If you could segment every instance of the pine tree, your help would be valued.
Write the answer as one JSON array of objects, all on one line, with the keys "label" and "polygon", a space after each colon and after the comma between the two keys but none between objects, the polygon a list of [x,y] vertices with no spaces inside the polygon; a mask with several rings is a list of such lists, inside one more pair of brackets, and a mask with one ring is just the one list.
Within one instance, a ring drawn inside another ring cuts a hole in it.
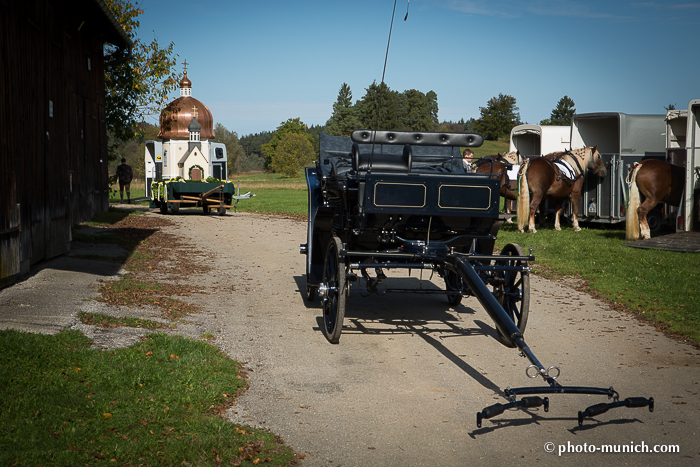
[{"label": "pine tree", "polygon": [[569,126],[576,111],[574,101],[566,95],[559,100],[556,107],[552,111],[549,119],[543,120],[539,123],[542,125],[548,125]]},{"label": "pine tree", "polygon": [[331,135],[338,136],[349,136],[356,129],[361,128],[362,124],[357,114],[357,110],[352,103],[352,93],[350,88],[347,83],[343,83],[336,102],[333,106],[333,114],[326,124],[326,132]]}]

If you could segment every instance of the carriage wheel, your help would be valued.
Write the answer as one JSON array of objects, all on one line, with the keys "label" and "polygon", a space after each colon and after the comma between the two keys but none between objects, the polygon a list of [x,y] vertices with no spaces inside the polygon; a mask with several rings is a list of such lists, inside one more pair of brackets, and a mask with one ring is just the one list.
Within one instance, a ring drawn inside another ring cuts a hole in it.
[{"label": "carriage wheel", "polygon": [[[521,333],[524,333],[526,327],[529,311],[530,290],[529,275],[528,271],[512,271],[504,270],[496,273],[497,277],[502,278],[504,283],[494,285],[494,295],[506,312],[517,326]],[[516,244],[507,244],[501,251],[501,256],[524,256],[524,252],[520,246]],[[517,266],[526,266],[522,260],[506,259],[502,260],[496,260],[496,265],[508,267]],[[508,347],[516,347],[513,343],[497,329],[499,339],[502,344]]]},{"label": "carriage wheel", "polygon": [[208,205],[203,205],[203,211],[205,215],[210,213],[210,206]]},{"label": "carriage wheel", "polygon": [[[463,282],[460,276],[456,273],[448,269],[446,269],[444,273],[444,282],[445,280],[446,291],[461,291],[463,288]],[[457,293],[453,294],[447,294],[448,303],[452,306],[456,306],[460,304],[463,296],[462,293]]]},{"label": "carriage wheel", "polygon": [[326,288],[325,295],[322,302],[323,316],[323,332],[328,341],[333,344],[338,344],[342,330],[348,291],[346,284],[346,275],[344,261],[341,261],[339,253],[341,249],[341,243],[339,238],[334,236],[329,243],[325,258],[323,278],[323,284]]}]

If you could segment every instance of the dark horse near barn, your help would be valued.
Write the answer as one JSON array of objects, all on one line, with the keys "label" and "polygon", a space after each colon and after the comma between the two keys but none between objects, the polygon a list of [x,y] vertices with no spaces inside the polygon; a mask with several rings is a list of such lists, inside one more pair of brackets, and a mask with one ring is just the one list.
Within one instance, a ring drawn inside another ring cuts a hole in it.
[{"label": "dark horse near barn", "polygon": [[650,229],[647,219],[647,215],[660,201],[673,206],[679,206],[681,202],[685,184],[685,172],[683,167],[676,166],[662,160],[654,159],[647,159],[640,162],[631,170],[628,180],[630,191],[626,220],[626,239],[631,240],[636,240],[640,238],[640,230],[642,238],[646,239],[650,238]]},{"label": "dark horse near barn", "polygon": [[[582,193],[583,179],[587,168],[599,177],[603,178],[606,174],[606,167],[596,147],[588,147],[562,152],[553,153],[529,160],[521,169],[519,197],[517,213],[519,231],[523,233],[526,222],[530,232],[536,233],[535,222],[535,214],[540,203],[548,199],[558,203],[555,220],[555,229],[560,230],[560,217],[564,199],[571,198],[573,213],[573,224],[575,232],[581,230],[578,223],[578,205]],[[572,176],[566,176],[565,167],[569,168]],[[540,211],[541,218],[545,215],[542,207]]]},{"label": "dark horse near barn", "polygon": [[[500,196],[505,199],[504,208],[508,215],[511,211],[510,200],[517,200],[516,181],[515,176],[512,184],[508,173],[513,167],[522,164],[523,160],[518,151],[500,155],[485,157],[478,160],[474,172],[484,174],[490,175],[495,178],[500,178]],[[513,223],[509,217],[506,222]]]}]

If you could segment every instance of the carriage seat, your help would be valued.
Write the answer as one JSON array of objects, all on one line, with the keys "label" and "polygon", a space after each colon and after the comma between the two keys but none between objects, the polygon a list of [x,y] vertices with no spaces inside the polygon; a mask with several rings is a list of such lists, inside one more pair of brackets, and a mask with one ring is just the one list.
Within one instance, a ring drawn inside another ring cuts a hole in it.
[{"label": "carriage seat", "polygon": [[361,171],[366,171],[370,169],[370,161],[371,163],[371,171],[407,173],[410,172],[412,164],[412,150],[410,145],[405,145],[403,149],[403,154],[381,154],[377,153],[373,154],[359,152],[359,145],[353,142],[352,151],[352,158],[353,168],[356,172]]}]

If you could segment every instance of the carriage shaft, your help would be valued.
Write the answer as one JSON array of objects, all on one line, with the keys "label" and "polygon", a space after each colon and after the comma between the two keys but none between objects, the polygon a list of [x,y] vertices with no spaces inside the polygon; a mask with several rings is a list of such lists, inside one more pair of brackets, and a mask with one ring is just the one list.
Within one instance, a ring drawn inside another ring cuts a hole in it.
[{"label": "carriage shaft", "polygon": [[539,373],[550,386],[560,386],[555,380],[547,374],[547,370],[539,361],[525,342],[521,332],[511,318],[506,312],[470,263],[460,256],[454,255],[449,255],[446,259],[448,263],[452,265],[457,273],[458,273],[487,312],[503,335],[511,339],[512,342],[532,364],[536,366]]}]

